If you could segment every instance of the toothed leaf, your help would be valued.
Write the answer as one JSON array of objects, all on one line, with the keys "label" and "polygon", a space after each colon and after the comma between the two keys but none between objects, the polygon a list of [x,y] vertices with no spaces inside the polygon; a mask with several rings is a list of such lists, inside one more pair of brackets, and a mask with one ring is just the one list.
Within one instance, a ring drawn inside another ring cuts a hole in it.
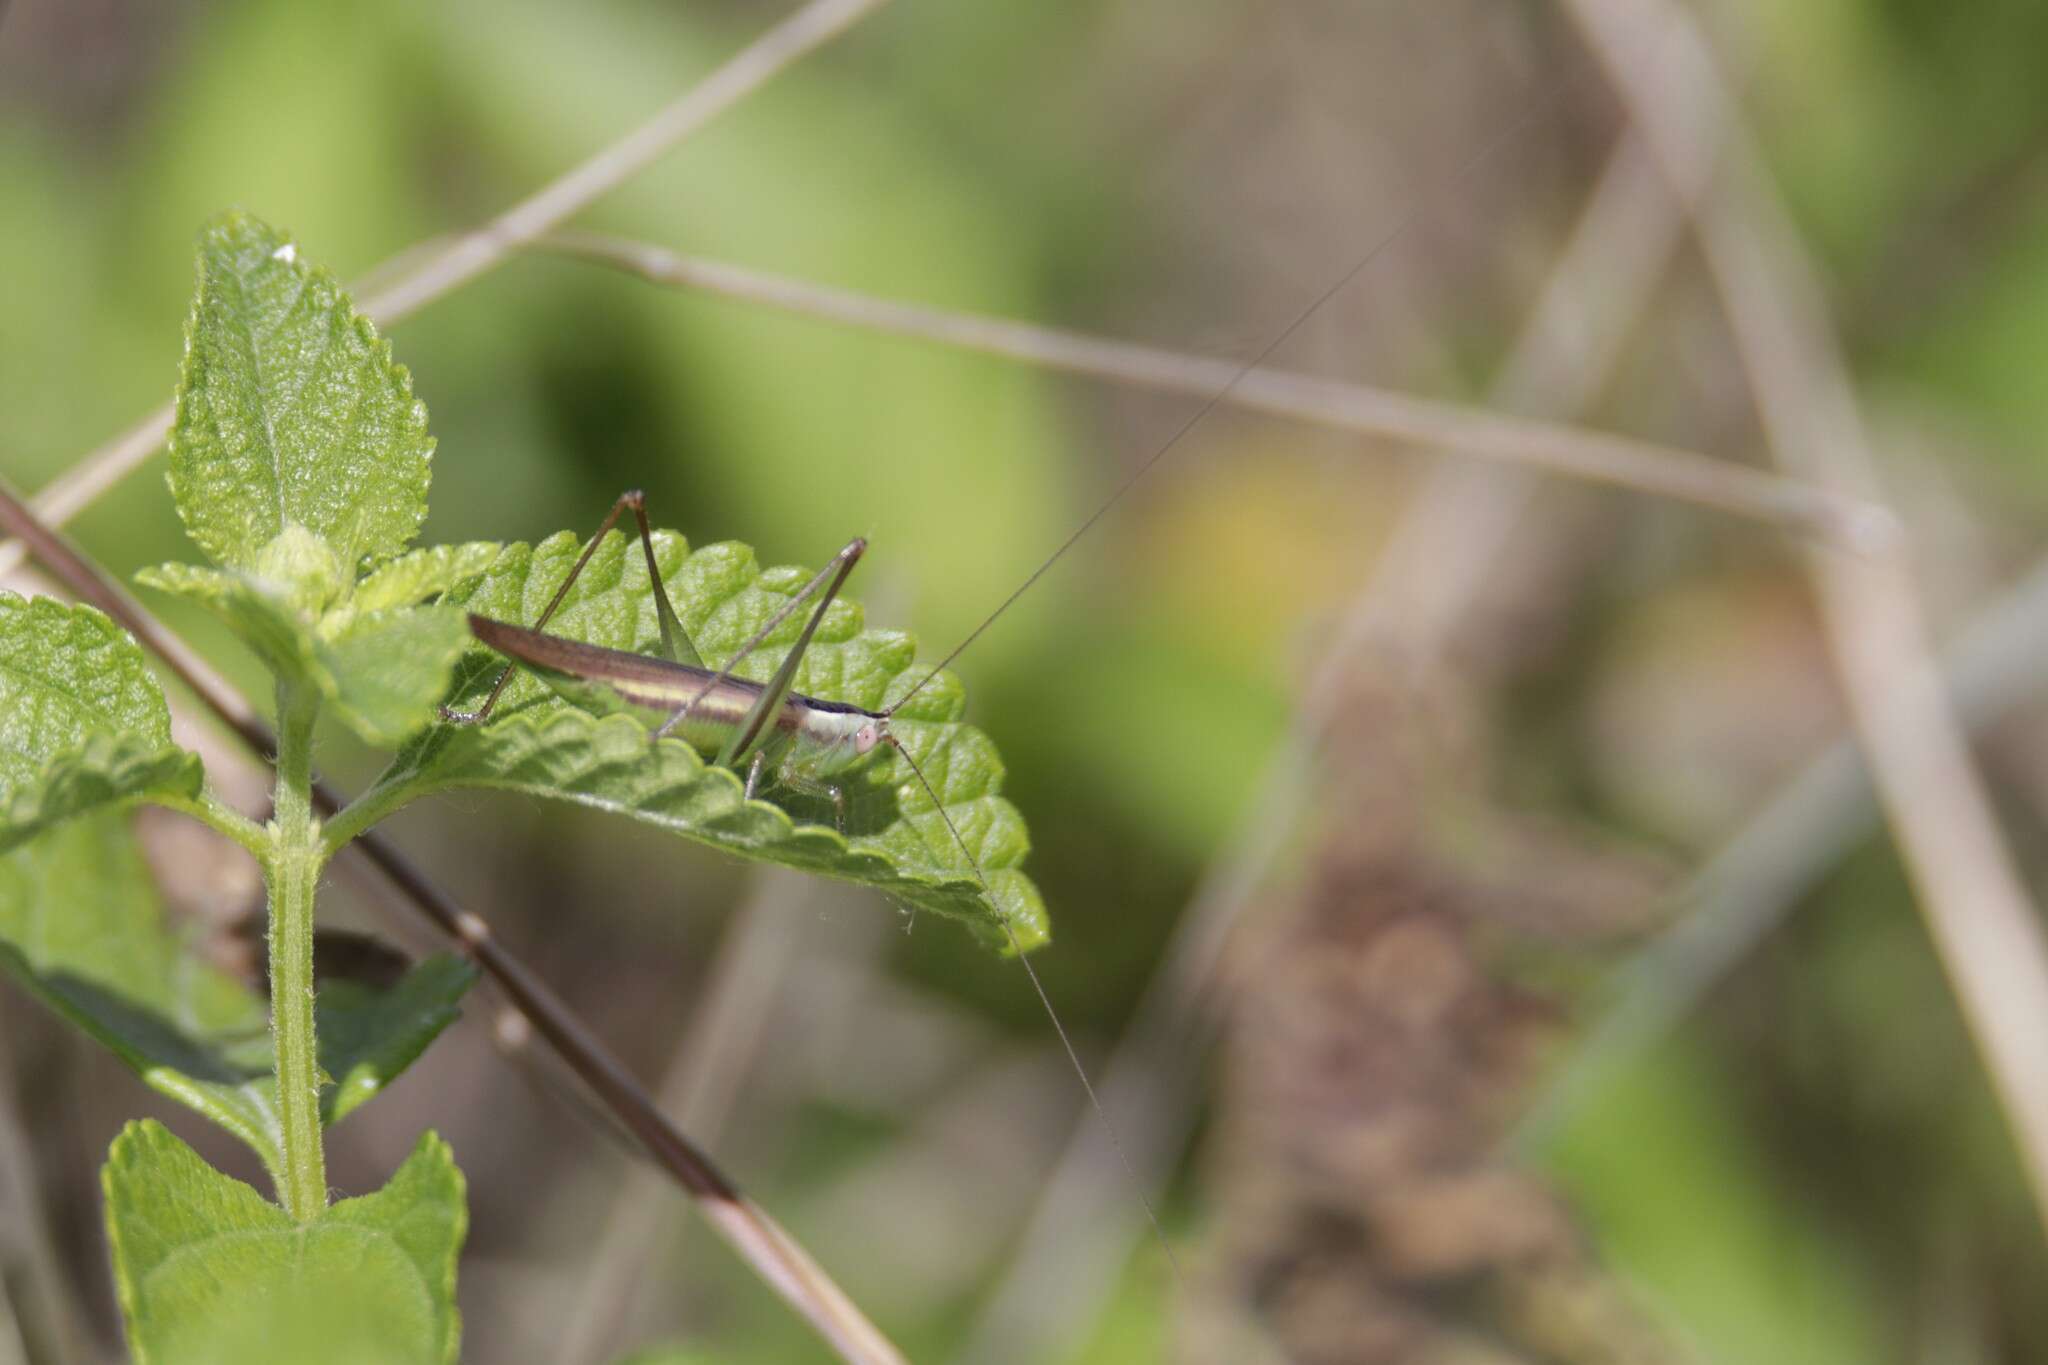
[{"label": "toothed leaf", "polygon": [[92,735],[77,749],[53,758],[32,782],[20,784],[0,814],[0,853],[17,847],[54,825],[102,807],[115,806],[146,798],[195,798],[202,787],[203,773],[199,756],[177,748],[164,748],[134,735]]},{"label": "toothed leaf", "polygon": [[398,982],[382,990],[343,980],[326,980],[320,986],[316,1009],[321,1068],[334,1082],[322,1094],[322,1121],[333,1125],[349,1115],[401,1074],[460,1013],[459,1002],[478,976],[475,966],[450,954],[436,954],[417,963]]},{"label": "toothed leaf", "polygon": [[[623,715],[600,719],[566,703],[539,681],[522,673],[505,691],[490,725],[481,728],[435,727],[404,749],[370,798],[381,811],[419,794],[468,787],[492,787],[554,797],[630,816],[742,856],[870,885],[906,905],[962,919],[992,948],[1029,950],[1047,940],[1046,916],[1038,891],[1019,867],[1029,847],[1022,817],[1000,794],[1003,767],[987,737],[959,722],[965,700],[956,680],[942,674],[895,717],[892,727],[945,804],[942,817],[905,759],[887,747],[839,782],[847,796],[847,831],[840,834],[828,799],[773,785],[749,803],[736,773],[712,767],[679,739],[650,743],[646,729]],[[657,563],[684,626],[706,661],[723,665],[811,576],[796,568],[760,569],[748,547],[726,542],[690,553],[679,535],[657,536]],[[795,689],[810,696],[881,710],[923,680],[912,638],[900,632],[863,630],[860,608],[843,599],[832,607],[797,672]],[[660,633],[639,545],[616,533],[603,543],[548,626],[548,631],[614,648],[652,652]],[[536,546],[511,545],[461,599],[465,609],[510,622],[532,622],[563,580],[581,546],[566,532]],[[740,677],[765,682],[802,628],[807,603],[734,670]],[[479,646],[459,671],[453,704],[466,710],[479,704],[504,660]],[[955,842],[948,818],[973,857]]]},{"label": "toothed leaf", "polygon": [[102,1173],[109,1240],[131,1354],[138,1365],[238,1365],[290,1361],[297,1365],[443,1365],[457,1358],[461,1322],[455,1302],[456,1259],[467,1228],[465,1182],[445,1142],[428,1132],[383,1190],[333,1205],[310,1223],[298,1223],[247,1185],[220,1173],[158,1123],[130,1123],[115,1140]]},{"label": "toothed leaf", "polygon": [[169,563],[138,571],[135,578],[142,586],[187,598],[215,614],[248,646],[271,672],[285,678],[310,682],[322,673],[311,621],[293,606],[289,594],[268,583],[233,572],[179,563]]},{"label": "toothed leaf", "polygon": [[32,994],[108,1048],[152,1087],[185,1103],[251,1144],[272,1165],[278,1148],[255,1099],[241,1092],[249,1076],[269,1074],[269,1052],[264,1005],[244,984],[197,957],[166,929],[149,873],[122,818],[105,813],[65,824],[0,859],[0,961]]},{"label": "toothed leaf", "polygon": [[414,605],[453,590],[481,576],[500,556],[504,547],[494,542],[470,542],[461,544],[422,547],[379,566],[356,585],[350,604],[357,612],[370,612]]},{"label": "toothed leaf", "polygon": [[319,649],[325,676],[321,682],[338,714],[363,738],[381,747],[397,744],[434,718],[454,667],[471,642],[463,614],[451,608],[425,607],[378,612],[359,617]]},{"label": "toothed leaf", "polygon": [[413,396],[408,374],[328,272],[306,263],[288,237],[247,214],[231,213],[208,225],[199,242],[197,291],[187,325],[185,354],[170,441],[170,485],[190,536],[219,565],[254,570],[261,550],[290,527],[303,527],[328,544],[351,573],[361,559],[392,556],[411,541],[424,517],[432,447],[424,406]]},{"label": "toothed leaf", "polygon": [[158,796],[189,796],[198,787],[198,759],[172,744],[164,695],[133,639],[99,611],[42,598],[28,600],[0,590],[0,850],[16,845],[47,825],[99,806]]}]

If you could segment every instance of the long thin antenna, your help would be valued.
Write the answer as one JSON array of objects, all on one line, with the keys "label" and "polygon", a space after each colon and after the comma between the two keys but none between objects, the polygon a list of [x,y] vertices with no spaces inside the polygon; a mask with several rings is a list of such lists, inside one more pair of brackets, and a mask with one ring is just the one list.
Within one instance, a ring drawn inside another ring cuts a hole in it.
[{"label": "long thin antenna", "polygon": [[1120,1136],[1042,982],[995,897],[978,860],[952,820],[949,812],[902,741],[891,735],[888,742],[909,766],[968,863],[991,906],[997,910],[997,916],[1014,957],[1022,966],[1095,1113],[1111,1143],[1165,1255],[1178,1290],[1187,1291],[1181,1267],[1151,1201],[1144,1190]]},{"label": "long thin antenna", "polygon": [[[1249,373],[1260,367],[1330,300],[1347,287],[1381,253],[1410,230],[1420,218],[1426,201],[1418,199],[1392,228],[1363,253],[1341,276],[1323,290],[1260,350],[1238,368],[1228,381],[1210,393],[1199,408],[1131,474],[1016,588],[884,714],[892,715],[918,694],[1020,599],[1168,454],[1228,398]],[[1526,129],[1537,117],[1559,98],[1561,91],[1553,91],[1551,95],[1528,106],[1514,121],[1466,160],[1448,184],[1457,186]]]}]

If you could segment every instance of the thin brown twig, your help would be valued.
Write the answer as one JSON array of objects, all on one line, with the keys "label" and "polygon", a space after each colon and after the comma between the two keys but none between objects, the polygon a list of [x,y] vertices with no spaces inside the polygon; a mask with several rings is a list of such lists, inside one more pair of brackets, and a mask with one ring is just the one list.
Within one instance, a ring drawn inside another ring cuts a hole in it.
[{"label": "thin brown twig", "polygon": [[[1194,1081],[1215,1033],[1211,991],[1225,942],[1312,794],[1313,755],[1345,693],[1343,683],[1361,646],[1415,628],[1413,663],[1432,652],[1473,594],[1454,590],[1427,612],[1410,611],[1426,578],[1422,562],[1453,554],[1487,563],[1519,510],[1527,479],[1513,471],[1460,462],[1442,467],[1416,499],[1314,672],[1291,727],[1256,784],[1245,823],[1205,875],[1104,1074],[1103,1095],[1127,1119],[1126,1146],[1148,1180],[1161,1181],[1192,1120]],[[1611,160],[1495,385],[1496,398],[1534,410],[1569,411],[1593,394],[1677,242],[1678,214],[1640,147],[1626,141]],[[1058,1357],[1095,1315],[1082,1304],[1100,1301],[1135,1230],[1131,1216],[1111,1217],[1118,1204],[1106,1182],[1118,1171],[1092,1128],[1079,1127],[1047,1180],[1010,1270],[988,1300],[964,1358],[982,1365]],[[1491,481],[1506,483],[1497,500]]]},{"label": "thin brown twig", "polygon": [[[903,1358],[804,1250],[664,1116],[627,1069],[537,974],[495,940],[485,920],[459,906],[388,840],[372,830],[352,843],[422,913],[481,967],[659,1167],[696,1200],[704,1215],[743,1259],[847,1361],[899,1365]],[[164,663],[243,743],[267,758],[275,753],[275,736],[250,704],[144,608],[0,484],[0,526],[29,545],[36,558],[77,597],[104,611]],[[330,787],[316,783],[313,802],[325,818],[345,804]]]},{"label": "thin brown twig", "polygon": [[[764,1019],[783,983],[796,944],[789,925],[814,891],[812,880],[786,868],[761,868],[753,875],[751,892],[726,926],[705,978],[709,987],[701,994],[658,1086],[658,1103],[708,1143],[717,1142],[742,1077],[753,1062]],[[636,1167],[626,1171],[578,1283],[578,1289],[562,1323],[552,1358],[568,1365],[607,1359],[645,1269],[650,1264],[663,1221],[650,1174]]]},{"label": "thin brown twig", "polygon": [[[642,125],[484,225],[446,240],[396,281],[362,301],[361,310],[382,327],[398,321],[496,266],[525,244],[558,225],[647,166],[801,58],[838,35],[888,0],[811,0],[798,11],[763,34]],[[168,403],[68,469],[37,494],[33,506],[47,525],[63,526],[165,444],[175,413]],[[414,258],[421,248],[416,243],[367,272],[370,279],[383,279],[395,262]],[[24,547],[0,543],[0,577],[22,562]]]},{"label": "thin brown twig", "polygon": [[535,247],[607,265],[663,285],[711,293],[815,319],[990,354],[1051,369],[1225,403],[1244,409],[1667,497],[1789,527],[1858,549],[1887,539],[1892,520],[1883,510],[1762,471],[1678,448],[1335,380],[1173,351],[1012,320],[910,304],[677,253],[644,242],[583,232],[556,232],[536,239]]},{"label": "thin brown twig", "polygon": [[[2048,1221],[2048,942],[2000,833],[1990,801],[1944,692],[1906,545],[1897,543],[1857,558],[1810,550],[1809,569],[1852,718],[1937,948],[2010,1123],[2044,1223]],[[1676,5],[1571,0],[1570,10],[1638,127],[1663,159],[1682,164],[1718,150],[1720,178],[1694,211],[1695,226],[1771,446],[1782,468],[1860,499],[1881,500],[1881,486],[1850,376],[1833,335],[1819,279],[1739,117],[1710,45],[1689,14]]]}]

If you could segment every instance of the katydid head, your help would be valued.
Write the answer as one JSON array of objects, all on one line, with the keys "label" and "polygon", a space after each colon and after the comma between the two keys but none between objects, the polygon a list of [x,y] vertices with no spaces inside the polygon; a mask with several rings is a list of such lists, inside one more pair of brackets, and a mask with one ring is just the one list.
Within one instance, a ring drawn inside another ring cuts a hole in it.
[{"label": "katydid head", "polygon": [[800,720],[797,733],[804,768],[819,777],[842,774],[862,764],[880,747],[895,744],[887,716],[842,703],[825,702],[815,698],[801,698],[797,710]]}]

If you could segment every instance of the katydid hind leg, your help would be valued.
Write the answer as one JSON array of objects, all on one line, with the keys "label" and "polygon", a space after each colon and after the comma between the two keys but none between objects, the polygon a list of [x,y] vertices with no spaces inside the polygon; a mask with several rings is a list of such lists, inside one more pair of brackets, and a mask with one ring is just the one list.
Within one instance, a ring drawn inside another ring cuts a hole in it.
[{"label": "katydid hind leg", "polygon": [[[657,611],[662,656],[671,661],[702,668],[703,662],[670,602],[657,563],[642,490],[634,489],[622,493],[591,537],[586,542],[578,558],[531,626],[534,631],[544,630],[608,534],[628,507],[634,512]],[[459,712],[443,706],[441,713],[445,720],[461,724],[482,724],[491,714],[517,666],[508,663],[500,672],[484,702],[473,712]]]},{"label": "katydid hind leg", "polygon": [[769,729],[769,721],[790,693],[796,672],[825,616],[866,547],[866,539],[857,537],[846,545],[770,618],[701,690],[656,732],[664,735],[681,721],[698,699],[732,676],[732,670],[755,650],[805,600],[822,589],[822,595],[799,636],[745,718],[714,762],[731,767],[755,749]]},{"label": "katydid hind leg", "polygon": [[806,596],[824,586],[816,608],[732,742],[734,753],[744,753],[763,734],[769,718],[788,696],[800,663],[829,609],[867,546],[864,538],[855,537],[793,597],[726,667],[730,668],[766,638],[767,633]]},{"label": "katydid hind leg", "polygon": [[[656,608],[663,655],[668,661],[703,668],[704,661],[673,608],[656,561],[650,526],[644,508],[644,493],[636,489],[623,494],[596,538],[592,542],[593,547],[617,516],[621,506],[630,505],[635,515]],[[590,550],[586,549],[584,559],[589,558]]]}]

